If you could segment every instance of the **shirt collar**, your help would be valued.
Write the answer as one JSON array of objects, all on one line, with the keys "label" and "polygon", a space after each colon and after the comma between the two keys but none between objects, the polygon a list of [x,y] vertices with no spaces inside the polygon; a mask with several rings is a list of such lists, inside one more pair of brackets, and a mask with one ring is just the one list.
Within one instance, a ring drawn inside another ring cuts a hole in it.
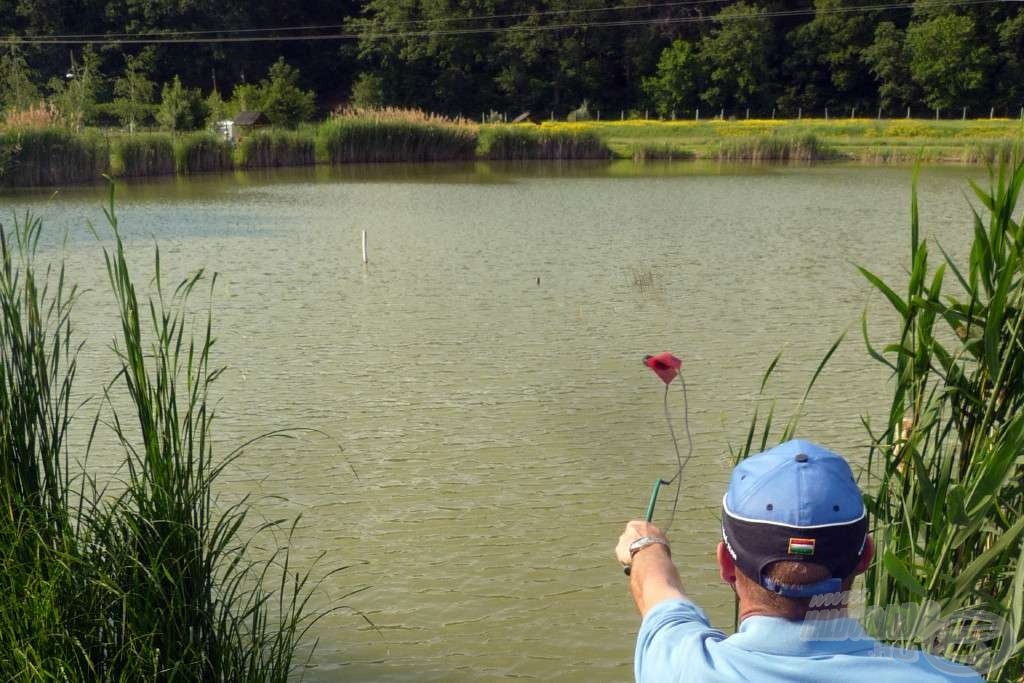
[{"label": "shirt collar", "polygon": [[751,616],[742,621],[739,630],[726,641],[745,650],[790,656],[804,656],[849,653],[874,648],[875,641],[867,634],[856,620],[847,617],[826,619],[813,617],[803,621],[792,621],[780,617],[764,616]]}]

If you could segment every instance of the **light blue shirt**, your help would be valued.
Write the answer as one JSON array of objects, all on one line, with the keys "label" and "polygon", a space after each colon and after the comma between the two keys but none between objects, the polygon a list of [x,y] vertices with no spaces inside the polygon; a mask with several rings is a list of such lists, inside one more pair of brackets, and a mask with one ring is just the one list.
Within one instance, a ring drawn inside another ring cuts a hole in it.
[{"label": "light blue shirt", "polygon": [[664,683],[678,681],[830,682],[835,683],[904,681],[973,683],[982,680],[973,670],[918,651],[889,647],[868,636],[856,620],[846,618],[801,622],[776,617],[752,616],[743,620],[737,633],[729,637],[711,626],[702,610],[689,600],[677,599],[659,603],[648,612],[641,625],[635,653],[635,675],[638,683]]}]

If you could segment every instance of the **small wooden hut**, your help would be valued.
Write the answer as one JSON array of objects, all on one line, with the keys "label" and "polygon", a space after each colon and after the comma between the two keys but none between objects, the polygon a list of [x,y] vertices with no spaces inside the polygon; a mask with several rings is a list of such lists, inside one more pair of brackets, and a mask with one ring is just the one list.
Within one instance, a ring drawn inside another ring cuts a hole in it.
[{"label": "small wooden hut", "polygon": [[259,111],[242,111],[232,120],[230,128],[230,136],[233,142],[237,142],[256,130],[269,126],[270,122],[264,113]]}]

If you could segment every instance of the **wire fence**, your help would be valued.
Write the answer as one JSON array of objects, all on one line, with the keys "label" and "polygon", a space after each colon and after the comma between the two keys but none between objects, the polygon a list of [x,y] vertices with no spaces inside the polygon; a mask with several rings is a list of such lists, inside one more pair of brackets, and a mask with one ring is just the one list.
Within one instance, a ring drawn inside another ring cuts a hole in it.
[{"label": "wire fence", "polygon": [[818,120],[869,119],[882,120],[909,119],[945,121],[966,120],[1007,120],[1014,119],[1024,122],[1024,106],[1013,108],[1004,106],[983,108],[966,106],[943,109],[920,105],[895,108],[846,106],[817,108],[777,107],[771,109],[749,108],[702,108],[682,109],[661,115],[653,109],[630,109],[558,112],[553,109],[538,112],[533,110],[496,112],[482,112],[477,119],[482,123],[507,123],[553,121],[605,121],[646,120],[652,121],[763,120]]}]

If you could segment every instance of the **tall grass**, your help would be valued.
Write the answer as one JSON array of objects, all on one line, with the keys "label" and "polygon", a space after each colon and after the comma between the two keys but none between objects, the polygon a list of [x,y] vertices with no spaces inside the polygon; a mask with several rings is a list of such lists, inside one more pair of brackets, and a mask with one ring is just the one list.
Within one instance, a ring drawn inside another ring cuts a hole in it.
[{"label": "tall grass", "polygon": [[45,186],[95,181],[109,170],[109,147],[105,137],[94,131],[76,133],[66,128],[54,127],[8,128],[0,131],[0,158],[6,157],[5,163],[0,166],[0,184],[12,186]]},{"label": "tall grass", "polygon": [[[66,284],[62,270],[40,274],[35,264],[41,225],[33,218],[16,222],[13,234],[0,229],[3,266],[0,276],[0,341],[3,375],[0,382],[0,542],[0,677],[9,680],[208,680],[285,681],[297,665],[299,643],[317,617],[307,611],[311,575],[292,570],[285,548],[263,561],[254,561],[244,534],[250,507],[245,500],[222,509],[216,503],[216,481],[241,450],[219,457],[214,450],[211,389],[223,370],[210,364],[214,339],[209,314],[195,337],[190,329],[189,296],[204,280],[201,272],[168,289],[162,283],[157,251],[154,298],[139,299],[112,206],[107,210],[115,246],[103,254],[120,321],[114,347],[122,369],[105,391],[109,422],[124,451],[123,493],[105,494],[69,450],[65,437],[73,410],[69,403],[77,356],[70,319],[76,291]],[[123,390],[131,409],[120,413],[113,396]]]},{"label": "tall grass", "polygon": [[531,124],[487,126],[481,129],[478,153],[482,158],[498,160],[533,160],[538,159],[561,160],[584,159],[607,159],[612,155],[604,142],[597,134],[585,128],[586,124],[537,127]]},{"label": "tall grass", "polygon": [[347,109],[322,125],[319,134],[324,160],[333,164],[360,162],[378,163],[385,162],[424,162],[474,159],[477,142],[477,125],[465,121],[427,114],[414,110],[390,109],[357,109]]},{"label": "tall grass", "polygon": [[636,143],[630,146],[630,153],[633,161],[659,160],[692,160],[696,158],[695,152],[683,149],[668,143],[659,144],[653,143]]},{"label": "tall grass", "polygon": [[[901,321],[890,342],[880,352],[869,342],[866,322],[864,338],[871,356],[892,369],[894,391],[886,424],[873,435],[868,470],[872,487],[868,502],[880,555],[866,576],[868,604],[881,605],[916,602],[926,598],[940,603],[944,614],[967,608],[981,609],[1007,619],[1011,630],[1004,643],[1019,654],[1024,648],[1024,563],[1020,560],[1024,533],[1024,328],[1024,228],[1013,218],[1024,180],[1024,163],[994,172],[989,190],[970,183],[980,209],[973,210],[972,243],[968,263],[958,264],[944,250],[937,266],[930,263],[928,243],[921,239],[916,188],[912,200],[910,274],[904,286],[891,286],[864,268],[861,273],[886,297]],[[1001,680],[1018,680],[1024,670],[1019,655],[989,676]],[[962,655],[980,656],[976,641],[958,644]],[[947,285],[947,272],[956,280],[952,287]]]},{"label": "tall grass", "polygon": [[273,129],[258,131],[242,139],[237,145],[234,152],[235,167],[246,169],[291,166],[311,165],[315,163],[315,140],[313,135],[307,131],[285,131]]},{"label": "tall grass", "polygon": [[717,153],[718,161],[735,161],[742,160],[758,162],[769,161],[791,161],[806,162],[830,159],[835,157],[835,153],[821,143],[815,135],[809,134],[788,137],[775,134],[745,138],[725,139],[720,143]]},{"label": "tall grass", "polygon": [[1006,164],[1011,163],[1015,156],[1019,156],[1022,141],[1007,138],[977,142],[969,146],[965,152],[964,163],[983,163],[991,165]]},{"label": "tall grass", "polygon": [[177,173],[184,175],[198,173],[230,170],[233,165],[231,148],[227,141],[221,137],[209,132],[199,132],[180,136],[175,141],[175,156]]},{"label": "tall grass", "polygon": [[111,170],[114,175],[126,177],[140,177],[175,174],[175,153],[173,139],[169,134],[159,133],[143,133],[135,135],[114,137],[111,147]]}]

